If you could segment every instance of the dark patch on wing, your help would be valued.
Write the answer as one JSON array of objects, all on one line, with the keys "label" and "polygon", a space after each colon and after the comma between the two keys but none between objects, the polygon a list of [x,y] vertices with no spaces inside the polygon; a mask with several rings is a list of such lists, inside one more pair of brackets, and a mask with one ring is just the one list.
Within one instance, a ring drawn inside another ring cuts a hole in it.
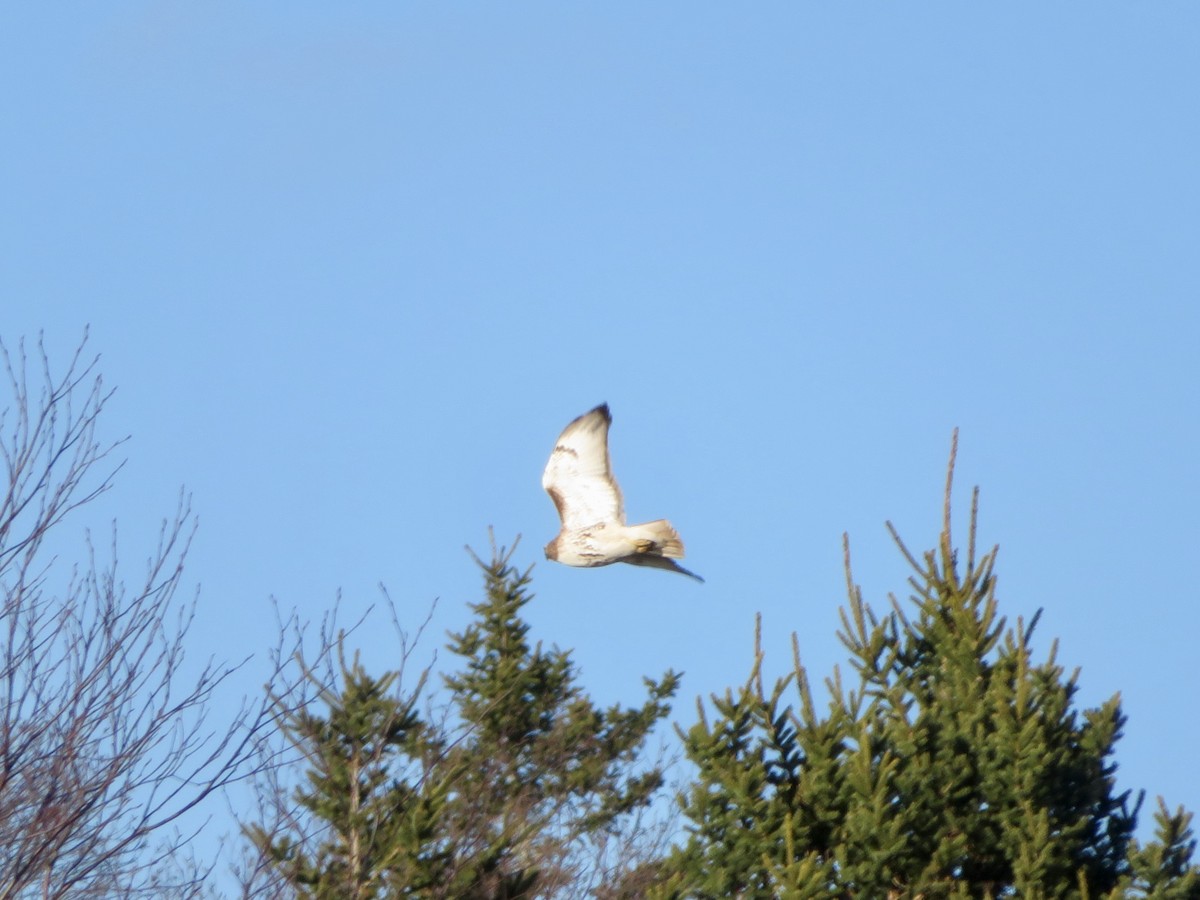
[{"label": "dark patch on wing", "polygon": [[553,487],[549,487],[547,491],[555,505],[561,522],[565,520],[565,502],[560,492]]}]

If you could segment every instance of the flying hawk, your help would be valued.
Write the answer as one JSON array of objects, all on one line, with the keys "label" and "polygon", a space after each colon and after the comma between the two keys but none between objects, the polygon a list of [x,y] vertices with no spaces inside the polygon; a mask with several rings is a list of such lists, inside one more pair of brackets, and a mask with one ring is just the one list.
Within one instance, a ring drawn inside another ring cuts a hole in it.
[{"label": "flying hawk", "polygon": [[704,580],[673,561],[684,557],[684,547],[675,529],[664,519],[632,526],[626,525],[621,492],[611,472],[607,441],[608,430],[612,420],[607,403],[573,420],[560,435],[543,473],[542,485],[555,503],[562,525],[559,535],[545,547],[546,558],[571,566],[591,567],[620,562],[672,570],[699,580]]}]

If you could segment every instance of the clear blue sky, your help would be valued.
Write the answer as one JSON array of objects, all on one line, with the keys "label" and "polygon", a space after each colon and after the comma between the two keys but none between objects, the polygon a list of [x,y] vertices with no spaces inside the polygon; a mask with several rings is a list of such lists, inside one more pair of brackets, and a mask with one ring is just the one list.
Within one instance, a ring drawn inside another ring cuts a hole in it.
[{"label": "clear blue sky", "polygon": [[[750,665],[754,613],[763,613],[770,672],[783,672],[793,629],[815,681],[845,657],[835,635],[844,594],[840,535],[850,532],[858,579],[873,603],[905,590],[906,568],[882,526],[891,518],[916,551],[935,545],[950,431],[961,428],[958,522],[965,522],[970,486],[982,486],[981,540],[1000,544],[1000,610],[1014,620],[1044,607],[1039,648],[1060,637],[1060,661],[1081,671],[1083,705],[1122,691],[1129,723],[1118,750],[1120,784],[1200,810],[1196,555],[1200,501],[1200,6],[1187,2],[1063,4],[393,4],[131,2],[81,5],[19,4],[0,14],[0,333],[8,343],[41,330],[61,361],[87,324],[116,395],[105,422],[113,437],[130,431],[129,465],[98,515],[120,521],[124,559],[134,573],[183,483],[202,522],[188,572],[201,589],[192,653],[231,658],[264,651],[274,638],[270,596],[316,619],[342,590],[348,610],[365,609],[385,582],[411,626],[441,597],[427,651],[464,622],[480,581],[462,546],[523,535],[517,560],[537,563],[530,617],[537,637],[569,648],[598,700],[636,702],[643,674],[686,671],[677,721],[691,722],[695,697],[742,681]],[[573,571],[540,559],[558,520],[538,480],[559,429],[601,400],[613,407],[612,456],[632,518],[671,517],[706,583],[633,567]],[[395,652],[385,627],[361,633],[366,657],[381,669]]]}]

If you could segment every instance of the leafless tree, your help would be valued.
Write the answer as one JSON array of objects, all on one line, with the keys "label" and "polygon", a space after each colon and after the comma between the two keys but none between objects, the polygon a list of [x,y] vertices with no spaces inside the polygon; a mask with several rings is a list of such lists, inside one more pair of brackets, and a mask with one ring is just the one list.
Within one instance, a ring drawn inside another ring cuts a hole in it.
[{"label": "leafless tree", "polygon": [[158,545],[143,574],[128,585],[118,573],[115,524],[109,551],[101,555],[87,532],[79,563],[64,570],[61,560],[73,514],[108,491],[123,463],[117,456],[124,439],[107,444],[99,439],[96,427],[111,395],[98,373],[98,358],[86,356],[86,332],[64,372],[56,375],[40,338],[31,364],[23,340],[13,352],[0,342],[11,398],[0,414],[0,452],[5,466],[0,504],[0,898],[197,896],[204,868],[177,868],[198,818],[188,814],[215,792],[247,772],[258,737],[270,720],[265,702],[244,703],[229,721],[211,722],[210,700],[237,667],[211,660],[186,674],[183,649],[196,602],[176,599],[195,522],[184,494],[173,517],[162,524]]}]

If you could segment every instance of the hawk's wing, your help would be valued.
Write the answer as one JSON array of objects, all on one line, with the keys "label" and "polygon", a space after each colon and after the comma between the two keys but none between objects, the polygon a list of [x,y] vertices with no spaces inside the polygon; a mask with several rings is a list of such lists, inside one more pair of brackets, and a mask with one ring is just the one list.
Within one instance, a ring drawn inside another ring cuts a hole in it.
[{"label": "hawk's wing", "polygon": [[607,404],[602,404],[574,420],[562,432],[544,470],[542,484],[556,505],[564,530],[573,531],[601,522],[625,523],[621,492],[611,472],[606,435],[612,419]]}]

